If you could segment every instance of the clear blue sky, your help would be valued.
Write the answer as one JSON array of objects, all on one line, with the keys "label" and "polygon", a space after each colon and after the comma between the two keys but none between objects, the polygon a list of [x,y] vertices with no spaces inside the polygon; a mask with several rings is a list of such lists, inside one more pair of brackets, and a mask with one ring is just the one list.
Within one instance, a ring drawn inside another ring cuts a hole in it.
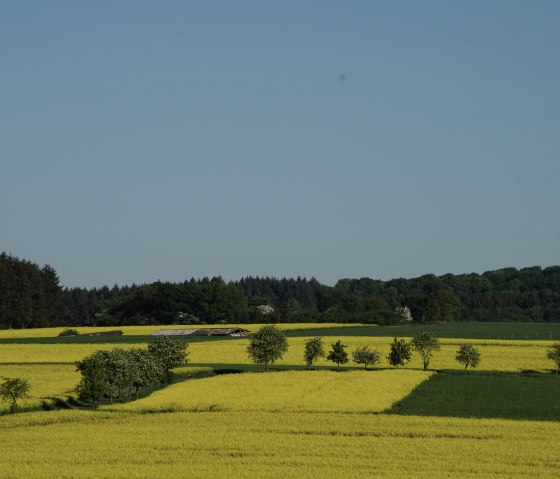
[{"label": "clear blue sky", "polygon": [[392,278],[434,274],[479,272],[509,266],[560,264],[560,1],[544,1],[309,1],[86,1],[0,1],[0,249],[41,264],[51,263],[66,286],[95,286],[219,275],[232,280],[248,275],[305,276],[330,284],[343,277]]}]

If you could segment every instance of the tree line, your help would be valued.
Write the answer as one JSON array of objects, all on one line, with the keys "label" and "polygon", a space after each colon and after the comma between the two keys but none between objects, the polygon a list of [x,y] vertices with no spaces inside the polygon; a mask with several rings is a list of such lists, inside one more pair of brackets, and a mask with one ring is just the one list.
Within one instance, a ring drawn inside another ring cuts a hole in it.
[{"label": "tree line", "polygon": [[149,284],[91,288],[61,288],[56,271],[49,264],[43,267],[1,252],[0,257],[0,328],[20,328],[54,326],[130,325],[318,322],[379,324],[384,325],[402,322],[485,321],[560,322],[560,266],[522,268],[506,268],[481,274],[447,275],[437,276],[431,274],[409,279],[400,278],[387,281],[365,278],[340,280],[333,286],[324,285],[315,279],[297,278],[245,277],[238,281],[225,282],[221,277],[192,279],[177,283],[159,281]]},{"label": "tree line", "polygon": [[[247,350],[248,355],[254,363],[264,365],[267,373],[270,365],[281,359],[288,349],[288,342],[284,332],[277,325],[265,325],[251,337]],[[423,369],[427,370],[435,352],[440,350],[439,339],[432,331],[420,331],[408,342],[402,338],[394,338],[387,359],[390,365],[397,368],[411,361],[413,351],[417,352],[422,359]],[[340,339],[331,345],[331,350],[326,355],[322,337],[315,337],[306,340],[304,344],[304,360],[309,370],[319,358],[324,357],[337,365],[337,371],[340,371],[340,366],[349,362],[349,356],[345,346]],[[363,365],[366,370],[380,361],[382,356],[380,352],[367,345],[357,346],[351,354],[352,361],[357,364]],[[473,368],[478,366],[481,358],[479,350],[468,342],[459,346],[455,359],[464,366],[465,372],[469,366]],[[551,347],[548,352],[547,357],[556,362],[560,368],[560,343]]]},{"label": "tree line", "polygon": [[0,256],[0,328],[30,328],[63,325],[65,320],[64,313],[63,298],[64,294],[59,282],[58,274],[51,266],[47,265],[41,267],[31,262],[17,258],[2,252]]},{"label": "tree line", "polygon": [[[402,338],[395,337],[390,346],[390,350],[386,359],[391,366],[397,368],[411,361],[413,351],[419,354],[422,361],[423,369],[427,371],[434,354],[441,349],[439,339],[432,331],[422,330],[408,341]],[[249,358],[256,364],[264,365],[267,372],[270,366],[282,358],[288,349],[288,342],[284,332],[277,325],[265,325],[251,336],[247,351]],[[322,337],[315,337],[305,340],[303,357],[309,371],[318,359],[326,356],[326,360],[337,364],[337,371],[340,371],[340,366],[349,362],[349,356],[345,346],[340,339],[331,345],[331,349],[326,355]],[[465,371],[470,367],[475,368],[480,364],[481,355],[479,350],[469,343],[462,343],[456,351],[455,360],[463,366]],[[380,361],[382,356],[380,352],[366,345],[357,347],[352,353],[352,360],[357,364],[363,364],[366,370]],[[547,348],[546,357],[554,363],[556,376],[560,373],[560,343],[555,343]]]}]

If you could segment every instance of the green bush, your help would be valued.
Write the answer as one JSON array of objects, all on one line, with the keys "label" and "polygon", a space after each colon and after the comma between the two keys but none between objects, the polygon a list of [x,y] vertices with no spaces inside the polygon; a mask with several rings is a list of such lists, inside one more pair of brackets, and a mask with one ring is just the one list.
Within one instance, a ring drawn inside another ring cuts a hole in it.
[{"label": "green bush", "polygon": [[59,333],[58,337],[71,336],[76,336],[80,334],[76,329],[68,328],[65,329]]}]

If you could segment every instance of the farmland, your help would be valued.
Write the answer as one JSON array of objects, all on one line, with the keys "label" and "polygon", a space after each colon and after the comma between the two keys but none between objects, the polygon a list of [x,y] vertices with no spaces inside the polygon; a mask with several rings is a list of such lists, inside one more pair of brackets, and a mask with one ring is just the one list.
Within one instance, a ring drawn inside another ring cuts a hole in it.
[{"label": "farmland", "polygon": [[[39,411],[41,403],[49,398],[69,396],[79,379],[73,362],[101,348],[139,346],[156,327],[129,327],[120,339],[92,337],[65,343],[56,337],[60,329],[11,331],[0,331],[0,376],[26,377],[32,386],[30,399],[23,406],[30,412],[0,416],[0,440],[4,447],[0,460],[0,478],[79,477],[92,478],[157,477],[306,477],[451,477],[455,478],[556,477],[560,474],[557,438],[560,433],[560,379],[549,373],[551,365],[544,356],[551,340],[490,339],[486,336],[469,340],[481,351],[482,361],[477,371],[463,373],[453,357],[463,338],[441,338],[442,349],[434,357],[428,372],[422,371],[418,356],[404,368],[390,369],[385,359],[393,335],[363,335],[361,326],[313,325],[281,325],[288,333],[289,351],[268,375],[261,367],[250,364],[246,354],[247,338],[207,338],[189,343],[189,364],[177,370],[175,383],[134,402],[102,406],[98,411],[74,410]],[[368,372],[350,362],[339,374],[323,359],[317,363],[317,370],[305,371],[302,347],[307,336],[324,333],[326,346],[340,338],[349,350],[366,343],[382,352],[382,362]],[[213,374],[218,369],[247,370],[245,374]],[[336,337],[332,330],[346,333]],[[366,327],[371,332],[383,329]],[[252,332],[260,326],[250,325]]]}]

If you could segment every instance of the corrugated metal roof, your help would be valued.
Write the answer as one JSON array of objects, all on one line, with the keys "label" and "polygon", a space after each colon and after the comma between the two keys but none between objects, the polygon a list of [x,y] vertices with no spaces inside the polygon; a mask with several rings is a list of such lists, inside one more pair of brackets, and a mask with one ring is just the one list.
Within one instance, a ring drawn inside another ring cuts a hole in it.
[{"label": "corrugated metal roof", "polygon": [[241,334],[245,334],[249,332],[248,330],[240,328],[199,328],[197,329],[162,329],[155,331],[152,335],[178,336],[193,335],[216,336],[223,336]]}]

